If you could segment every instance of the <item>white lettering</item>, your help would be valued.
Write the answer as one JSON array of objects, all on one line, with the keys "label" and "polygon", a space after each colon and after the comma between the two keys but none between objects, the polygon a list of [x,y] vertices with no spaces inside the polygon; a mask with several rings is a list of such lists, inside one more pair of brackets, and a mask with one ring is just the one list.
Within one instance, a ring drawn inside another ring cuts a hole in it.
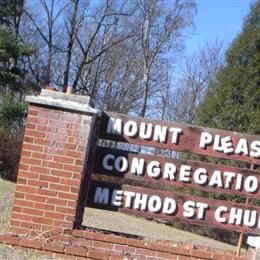
[{"label": "white lettering", "polygon": [[223,206],[220,206],[216,209],[215,214],[215,218],[217,222],[222,223],[226,223],[227,221],[226,219],[223,215],[223,214],[228,212],[228,211],[227,207]]},{"label": "white lettering", "polygon": [[107,188],[97,187],[95,191],[94,199],[94,203],[107,204],[108,204],[109,200],[109,189]]},{"label": "white lettering", "polygon": [[213,139],[212,135],[206,132],[202,132],[201,134],[199,147],[203,149],[207,149],[205,148],[212,143]]}]

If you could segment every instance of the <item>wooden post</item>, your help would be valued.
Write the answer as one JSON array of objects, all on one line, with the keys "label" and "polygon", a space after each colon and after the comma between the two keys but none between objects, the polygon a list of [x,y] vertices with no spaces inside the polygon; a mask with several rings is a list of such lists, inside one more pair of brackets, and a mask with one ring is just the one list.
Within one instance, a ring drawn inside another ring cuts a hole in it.
[{"label": "wooden post", "polygon": [[[240,256],[240,254],[242,246],[243,239],[244,235],[244,231],[242,230],[239,236],[239,238],[237,248],[236,256]],[[250,198],[247,197],[246,200],[245,205],[247,206],[250,202]],[[254,170],[255,166],[256,165],[252,164],[251,163],[250,170]]]}]

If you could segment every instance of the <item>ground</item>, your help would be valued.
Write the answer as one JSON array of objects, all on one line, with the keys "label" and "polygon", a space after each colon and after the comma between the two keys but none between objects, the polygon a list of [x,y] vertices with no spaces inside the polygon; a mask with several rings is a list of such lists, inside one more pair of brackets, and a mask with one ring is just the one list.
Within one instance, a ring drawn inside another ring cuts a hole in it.
[{"label": "ground", "polygon": [[[111,212],[88,208],[85,209],[83,225],[86,226],[108,230],[143,236],[153,239],[157,239],[172,240],[178,242],[183,242],[195,244],[203,246],[207,246],[224,250],[236,250],[235,247],[212,239],[186,232],[158,223],[116,212]],[[4,180],[0,179],[0,234],[7,232],[9,224],[11,210],[15,189],[15,184]],[[26,251],[0,244],[0,259],[18,260],[35,260],[52,259],[41,255],[39,253],[32,250]]]}]

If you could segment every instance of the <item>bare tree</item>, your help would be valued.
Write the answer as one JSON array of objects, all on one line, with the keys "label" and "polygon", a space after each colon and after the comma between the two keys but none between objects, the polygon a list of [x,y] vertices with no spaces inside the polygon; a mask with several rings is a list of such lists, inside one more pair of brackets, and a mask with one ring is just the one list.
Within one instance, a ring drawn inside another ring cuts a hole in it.
[{"label": "bare tree", "polygon": [[25,13],[28,17],[37,33],[40,35],[41,39],[47,47],[47,58],[45,62],[45,68],[44,79],[43,81],[45,85],[49,85],[52,80],[52,67],[54,52],[57,52],[59,50],[59,46],[57,45],[58,39],[59,41],[57,32],[59,27],[59,23],[60,23],[59,19],[62,13],[65,9],[68,4],[57,7],[58,0],[53,0],[49,1],[45,0],[40,0],[37,4],[38,9],[43,12],[41,17],[38,13],[35,13],[31,10],[25,10]]},{"label": "bare tree", "polygon": [[197,52],[190,57],[186,58],[180,72],[181,75],[177,83],[176,87],[172,93],[170,102],[169,111],[170,120],[186,122],[187,123],[193,123],[195,118],[197,108],[201,102],[204,96],[206,91],[215,80],[216,74],[219,69],[223,64],[223,43],[217,40],[212,44],[206,44],[205,48],[200,48]]},{"label": "bare tree", "polygon": [[79,0],[71,0],[71,2],[73,6],[73,10],[71,16],[72,17],[69,17],[68,21],[69,22],[65,21],[66,30],[68,35],[68,40],[66,54],[66,62],[64,70],[63,89],[65,90],[68,85],[70,69],[70,65],[72,57],[72,51],[75,41],[76,35],[78,31],[79,27],[77,25],[77,20],[79,4]]},{"label": "bare tree", "polygon": [[96,11],[96,14],[92,15],[92,29],[90,27],[86,37],[76,37],[76,40],[82,55],[81,59],[79,60],[72,85],[75,90],[78,85],[81,76],[85,68],[100,58],[100,56],[116,45],[124,41],[132,36],[130,30],[118,30],[118,26],[119,20],[121,16],[127,16],[131,14],[124,11],[125,1],[120,7],[118,3],[111,1],[106,1],[104,5]]},{"label": "bare tree", "polygon": [[150,87],[150,78],[152,67],[156,61],[167,49],[172,51],[177,49],[180,47],[182,32],[185,28],[191,25],[195,5],[192,1],[186,2],[176,1],[172,1],[170,6],[163,1],[151,0],[139,0],[138,2],[140,10],[141,21],[140,26],[143,63],[143,101],[139,115],[145,118],[147,107],[149,87]]}]

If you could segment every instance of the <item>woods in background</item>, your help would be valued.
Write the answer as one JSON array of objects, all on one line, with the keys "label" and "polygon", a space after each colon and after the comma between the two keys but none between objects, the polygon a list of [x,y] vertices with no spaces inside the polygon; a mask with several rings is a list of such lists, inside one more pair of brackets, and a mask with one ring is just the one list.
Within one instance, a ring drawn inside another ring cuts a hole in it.
[{"label": "woods in background", "polygon": [[90,0],[41,0],[37,1],[21,0],[0,0],[0,113],[1,131],[21,137],[25,109],[24,96],[31,93],[36,94],[49,84],[62,92],[68,86],[72,86],[76,94],[90,95],[94,100],[97,108],[125,114],[130,114],[143,117],[182,122],[254,133],[259,133],[259,103],[259,65],[259,0],[255,2],[250,13],[244,23],[243,30],[230,47],[225,59],[223,53],[223,44],[220,40],[200,46],[189,56],[184,55],[185,39],[195,31],[193,20],[196,13],[196,1],[134,0],[115,1],[109,0],[98,1]]}]

